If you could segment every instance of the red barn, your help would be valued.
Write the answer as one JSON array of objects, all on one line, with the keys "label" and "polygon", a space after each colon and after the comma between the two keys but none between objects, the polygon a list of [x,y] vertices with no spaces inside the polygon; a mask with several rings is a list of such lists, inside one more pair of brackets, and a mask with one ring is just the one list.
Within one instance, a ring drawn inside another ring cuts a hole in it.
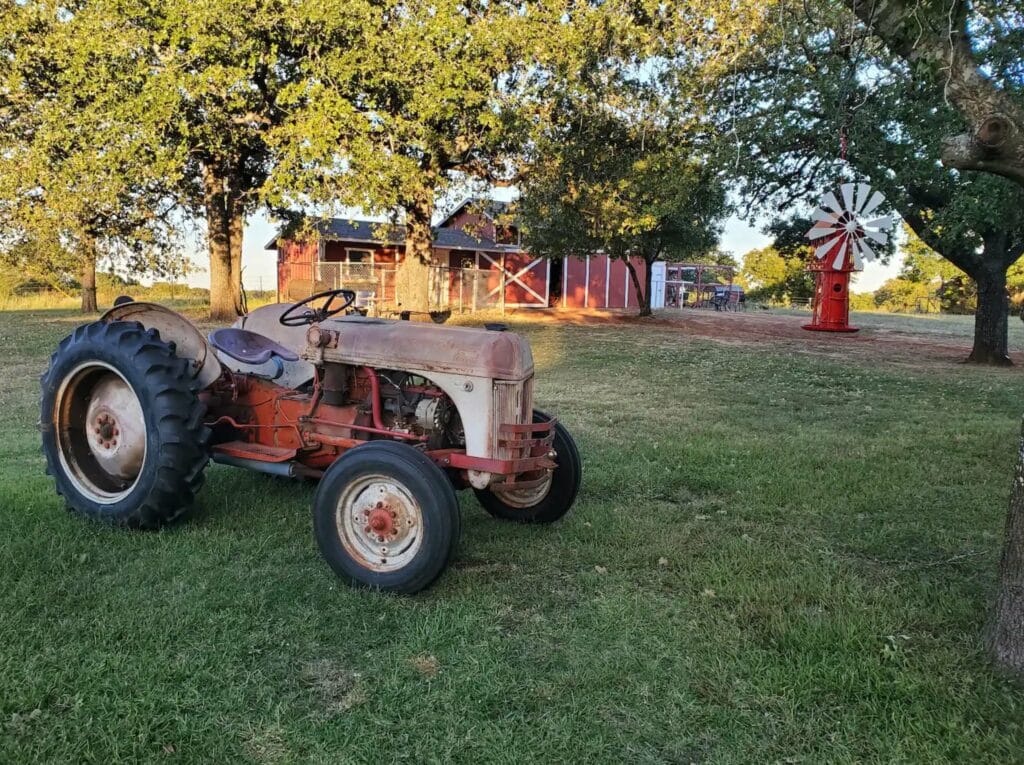
[{"label": "red barn", "polygon": [[[467,199],[435,228],[430,294],[432,308],[474,309],[501,306],[512,308],[626,308],[639,306],[625,263],[600,255],[556,261],[533,256],[522,247],[518,226],[504,223],[506,208],[502,203],[477,203]],[[299,241],[280,233],[266,247],[277,250],[278,293],[282,300],[295,300],[318,291],[345,286],[358,290],[361,301],[373,301],[381,305],[395,302],[394,274],[397,263],[405,256],[405,226],[363,220],[334,218],[318,224],[311,235]],[[637,270],[643,284],[643,261],[636,259]]]}]

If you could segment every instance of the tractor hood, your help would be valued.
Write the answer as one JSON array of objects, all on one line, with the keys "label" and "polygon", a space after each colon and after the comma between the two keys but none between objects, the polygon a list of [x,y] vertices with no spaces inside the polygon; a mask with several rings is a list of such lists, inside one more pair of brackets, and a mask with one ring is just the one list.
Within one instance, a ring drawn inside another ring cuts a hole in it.
[{"label": "tractor hood", "polygon": [[534,366],[530,346],[524,338],[512,332],[460,327],[448,327],[425,323],[357,317],[342,317],[321,322],[320,327],[340,333],[337,348],[324,348],[324,361],[403,370],[447,373],[506,380],[521,380],[533,375]]}]

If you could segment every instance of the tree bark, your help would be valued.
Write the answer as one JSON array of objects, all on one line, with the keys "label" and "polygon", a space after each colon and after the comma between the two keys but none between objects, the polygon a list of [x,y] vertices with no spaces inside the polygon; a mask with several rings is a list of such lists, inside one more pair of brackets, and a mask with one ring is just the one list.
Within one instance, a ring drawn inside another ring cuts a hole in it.
[{"label": "tree bark", "polygon": [[422,318],[430,310],[429,299],[429,284],[433,237],[431,222],[434,207],[432,193],[425,192],[417,196],[412,203],[406,206],[406,231],[404,256],[396,269],[396,297],[397,309],[401,312],[410,311]]},{"label": "tree bark", "polygon": [[90,240],[86,243],[81,266],[81,313],[94,313],[98,311],[96,279],[96,270],[97,258],[94,241]]},{"label": "tree bark", "polygon": [[1008,328],[1009,300],[1006,290],[1006,268],[996,264],[992,264],[971,274],[977,284],[978,296],[978,303],[975,315],[974,345],[967,362],[999,366],[1012,366],[1008,353]]},{"label": "tree bark", "polygon": [[657,257],[657,255],[652,258],[645,258],[645,280],[646,288],[644,292],[644,301],[640,313],[641,316],[652,316],[652,310],[651,306],[652,300],[652,292],[653,264]]},{"label": "tree bark", "polygon": [[210,318],[217,320],[234,320],[241,312],[237,281],[233,281],[231,234],[230,197],[226,181],[209,163],[203,166],[204,200],[208,233],[208,250],[210,262]]},{"label": "tree bark", "polygon": [[242,314],[247,313],[247,308],[242,280],[242,250],[245,218],[241,203],[237,200],[231,200],[228,225],[230,256],[230,275],[232,291],[232,299],[237,313]]},{"label": "tree bark", "polygon": [[967,27],[967,4],[960,2],[929,17],[919,0],[845,0],[846,4],[892,51],[909,63],[912,69],[925,68],[943,89],[947,100],[963,117],[970,129],[966,134],[945,138],[942,155],[943,164],[957,169],[981,171],[1004,176],[1024,186],[1024,111],[1008,94],[993,83],[974,59],[971,40]]},{"label": "tree bark", "polygon": [[1024,679],[1024,428],[1021,435],[1012,493],[1006,521],[1004,545],[999,568],[998,589],[986,635],[986,647],[993,661],[997,667]]}]

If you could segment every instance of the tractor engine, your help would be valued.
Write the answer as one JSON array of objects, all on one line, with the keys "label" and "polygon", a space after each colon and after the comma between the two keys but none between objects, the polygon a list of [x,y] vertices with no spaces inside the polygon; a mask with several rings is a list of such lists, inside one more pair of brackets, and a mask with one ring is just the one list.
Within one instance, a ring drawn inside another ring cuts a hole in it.
[{"label": "tractor engine", "polygon": [[351,399],[364,412],[372,415],[373,375],[377,378],[377,387],[383,424],[391,431],[426,437],[426,443],[429,449],[460,448],[465,446],[465,437],[457,410],[449,397],[439,388],[426,379],[402,371],[358,369],[349,367],[353,375],[354,383],[351,393]]}]

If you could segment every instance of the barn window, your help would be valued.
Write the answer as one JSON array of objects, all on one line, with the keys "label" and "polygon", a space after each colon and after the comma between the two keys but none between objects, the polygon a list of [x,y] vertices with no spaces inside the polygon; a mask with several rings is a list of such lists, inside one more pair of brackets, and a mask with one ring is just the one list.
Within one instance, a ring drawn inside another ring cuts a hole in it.
[{"label": "barn window", "polygon": [[361,249],[347,248],[346,253],[346,258],[345,262],[350,263],[372,263],[373,259],[371,250]]}]

